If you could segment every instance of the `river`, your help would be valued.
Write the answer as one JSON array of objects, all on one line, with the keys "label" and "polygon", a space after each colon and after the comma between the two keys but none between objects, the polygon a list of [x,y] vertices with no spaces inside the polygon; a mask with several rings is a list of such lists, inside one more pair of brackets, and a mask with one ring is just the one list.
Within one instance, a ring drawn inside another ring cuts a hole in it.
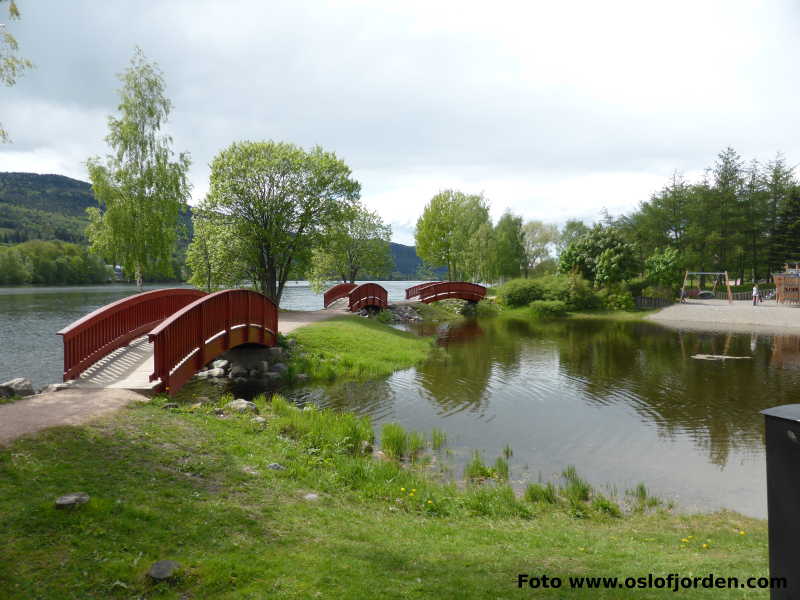
[{"label": "river", "polygon": [[[641,481],[653,492],[687,511],[729,508],[755,517],[767,517],[762,408],[799,401],[800,393],[800,337],[784,335],[705,333],[667,329],[656,324],[600,321],[561,321],[537,324],[500,318],[430,326],[417,330],[421,335],[434,335],[444,350],[422,365],[376,381],[340,383],[292,390],[288,396],[299,403],[310,402],[371,416],[378,433],[383,422],[397,422],[412,430],[429,432],[436,426],[447,433],[454,475],[458,476],[472,450],[479,450],[489,464],[510,444],[512,483],[520,489],[529,481],[552,481],[569,464],[596,486],[622,495]],[[61,344],[54,332],[97,307],[132,293],[131,286],[89,286],[77,288],[13,288],[0,291],[0,381],[16,376],[28,376],[38,386],[60,380]],[[282,308],[319,309],[323,301],[302,283],[288,286]],[[729,354],[749,359],[717,362],[693,359],[695,354]],[[400,299],[410,282],[385,282],[392,299]]]}]

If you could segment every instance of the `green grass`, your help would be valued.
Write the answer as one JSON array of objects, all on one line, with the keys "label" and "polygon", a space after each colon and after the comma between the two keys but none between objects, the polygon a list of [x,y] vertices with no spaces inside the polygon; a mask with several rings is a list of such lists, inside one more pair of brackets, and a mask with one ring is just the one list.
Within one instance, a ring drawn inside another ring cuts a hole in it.
[{"label": "green grass", "polygon": [[[618,310],[614,311],[602,309],[604,310],[598,310],[570,312],[563,318],[569,320],[603,320],[626,321],[645,321],[647,316],[656,312],[661,309],[637,309],[632,311]],[[497,315],[502,318],[507,318],[530,321],[535,319],[531,316],[530,307],[522,307],[518,308],[506,308]]]},{"label": "green grass", "polygon": [[406,454],[408,450],[408,434],[402,426],[394,423],[388,423],[383,425],[381,435],[381,446],[385,454],[390,458],[397,460],[401,460]]},{"label": "green grass", "polygon": [[9,404],[23,399],[24,398],[20,396],[16,396],[4,397],[0,396],[0,405],[5,404]]},{"label": "green grass", "polygon": [[460,309],[463,304],[463,301],[453,300],[444,300],[427,304],[419,302],[413,304],[413,307],[422,318],[426,321],[448,321],[463,318],[460,313]]},{"label": "green grass", "polygon": [[431,444],[433,450],[439,450],[444,447],[447,441],[447,436],[445,432],[438,428],[434,428],[431,432]]},{"label": "green grass", "polygon": [[[54,428],[0,449],[0,593],[8,599],[165,598],[513,598],[533,596],[514,587],[517,574],[641,576],[650,573],[718,573],[743,577],[768,575],[766,523],[728,512],[682,517],[661,508],[612,517],[603,506],[580,502],[580,515],[560,496],[550,503],[550,492],[517,496],[509,486],[495,481],[463,487],[433,482],[425,465],[373,459],[364,443],[369,436],[361,418],[314,409],[300,410],[282,400],[255,399],[266,424],[253,424],[250,415],[215,416],[212,406],[163,410],[164,399],[157,398],[81,427]],[[172,558],[183,566],[173,584],[150,584],[145,574],[153,561]],[[57,511],[52,504],[57,496],[79,490],[91,494],[90,503],[74,511]],[[686,597],[723,598],[768,598],[764,592],[697,590]],[[570,598],[620,598],[619,590],[574,590]],[[673,591],[637,589],[636,598],[674,598]],[[563,598],[563,590],[538,590],[535,597]],[[316,501],[303,498],[311,491],[320,496]],[[267,468],[270,463],[282,464],[284,471]]]},{"label": "green grass", "polygon": [[425,360],[433,347],[433,340],[392,328],[373,319],[344,317],[316,323],[295,330],[289,337],[297,340],[299,348],[292,358],[289,366],[292,373],[307,373],[312,380],[331,380],[341,378],[354,378],[359,379],[384,377],[399,369],[411,367]]}]

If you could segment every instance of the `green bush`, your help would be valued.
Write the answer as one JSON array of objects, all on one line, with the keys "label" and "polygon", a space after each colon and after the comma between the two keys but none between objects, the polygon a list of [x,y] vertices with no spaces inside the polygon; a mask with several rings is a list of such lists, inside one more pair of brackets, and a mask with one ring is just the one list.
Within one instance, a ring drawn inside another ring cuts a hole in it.
[{"label": "green bush", "polygon": [[674,300],[677,295],[674,290],[668,287],[656,286],[648,286],[642,290],[641,295],[646,297],[657,298],[668,300]]},{"label": "green bush", "polygon": [[635,302],[629,291],[621,291],[617,290],[613,291],[607,290],[603,290],[600,296],[603,300],[604,307],[609,310],[633,310],[635,307]]},{"label": "green bush", "polygon": [[497,291],[498,299],[505,305],[512,308],[525,306],[536,300],[543,299],[543,294],[542,287],[538,280],[520,278],[510,280],[499,287]]},{"label": "green bush", "polygon": [[625,283],[627,290],[633,297],[642,296],[647,296],[648,294],[643,290],[648,289],[648,281],[643,278],[635,278]]},{"label": "green bush", "polygon": [[535,318],[541,319],[562,317],[567,314],[567,307],[565,302],[558,300],[540,300],[530,303],[530,315]]}]

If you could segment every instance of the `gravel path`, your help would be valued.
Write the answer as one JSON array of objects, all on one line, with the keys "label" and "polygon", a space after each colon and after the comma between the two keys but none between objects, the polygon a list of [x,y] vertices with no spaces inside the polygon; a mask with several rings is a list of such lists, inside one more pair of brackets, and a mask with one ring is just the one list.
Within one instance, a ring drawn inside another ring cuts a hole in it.
[{"label": "gravel path", "polygon": [[780,305],[773,301],[765,301],[754,307],[750,301],[736,301],[731,304],[724,300],[691,300],[684,304],[675,304],[647,317],[647,319],[667,326],[684,329],[696,329],[718,331],[756,332],[777,334],[784,333],[800,334],[800,306]]}]

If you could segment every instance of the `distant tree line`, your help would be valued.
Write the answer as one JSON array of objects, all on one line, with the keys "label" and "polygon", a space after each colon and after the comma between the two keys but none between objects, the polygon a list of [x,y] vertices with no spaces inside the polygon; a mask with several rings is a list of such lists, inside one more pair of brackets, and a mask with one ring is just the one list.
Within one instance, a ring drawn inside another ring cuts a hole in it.
[{"label": "distant tree line", "polygon": [[86,247],[66,242],[34,240],[11,246],[0,246],[0,285],[43,284],[53,285],[74,284],[103,283],[112,279],[114,274],[112,269],[99,257],[90,253]]}]

